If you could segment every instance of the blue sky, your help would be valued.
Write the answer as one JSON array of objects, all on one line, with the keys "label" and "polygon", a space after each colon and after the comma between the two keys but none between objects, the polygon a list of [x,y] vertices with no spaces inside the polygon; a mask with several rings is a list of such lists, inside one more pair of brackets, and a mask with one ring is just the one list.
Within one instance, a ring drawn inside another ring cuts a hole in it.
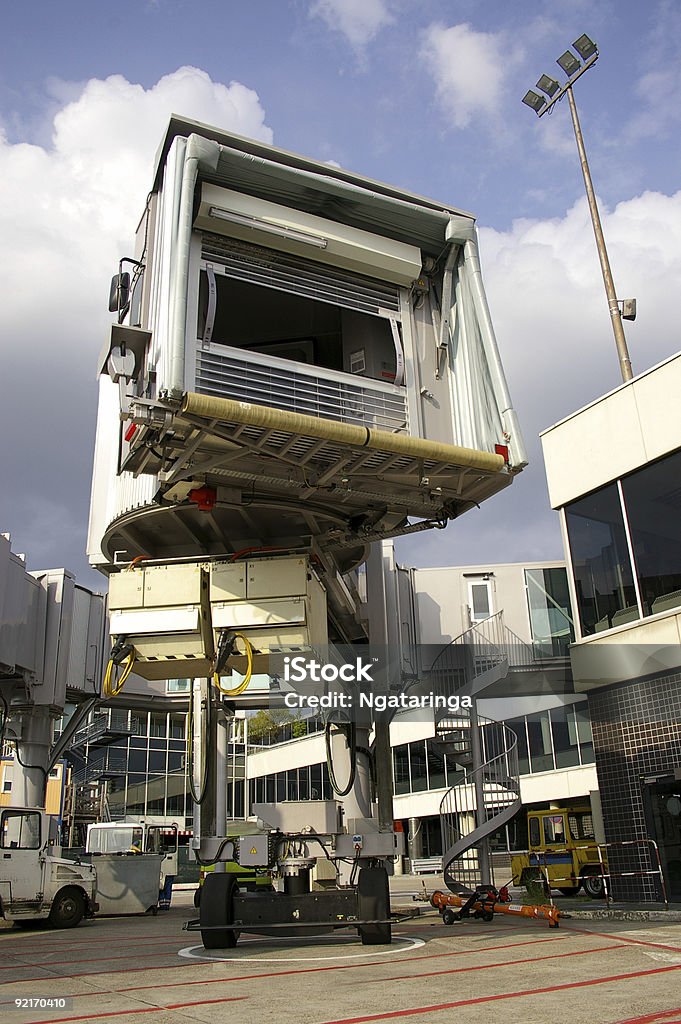
[{"label": "blue sky", "polygon": [[40,2],[3,5],[0,73],[0,259],[5,268],[0,327],[5,372],[0,417],[3,441],[0,530],[12,532],[14,550],[26,551],[31,567],[67,564],[86,580],[84,549],[96,400],[95,361],[106,331],[108,281],[119,256],[128,251],[148,187],[150,162],[171,110],[256,137],[471,210],[479,219],[484,273],[502,355],[534,463],[510,490],[440,535],[400,544],[400,559],[411,564],[452,564],[561,557],[556,517],[548,508],[537,433],[555,420],[618,384],[618,369],[567,107],[539,120],[519,99],[543,71],[561,76],[554,59],[584,31],[597,41],[602,56],[575,88],[619,295],[639,299],[639,320],[627,328],[635,373],[680,349],[675,300],[681,266],[680,152],[681,4],[670,0],[573,3],[375,0],[255,0],[250,4],[196,0],[121,0],[113,4]]}]

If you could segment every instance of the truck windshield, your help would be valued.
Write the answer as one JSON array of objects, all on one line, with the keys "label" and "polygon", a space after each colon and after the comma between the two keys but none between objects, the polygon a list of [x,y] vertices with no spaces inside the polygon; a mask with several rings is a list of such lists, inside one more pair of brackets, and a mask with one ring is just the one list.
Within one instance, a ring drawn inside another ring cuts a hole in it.
[{"label": "truck windshield", "polygon": [[565,828],[563,815],[553,815],[543,818],[544,834],[544,842],[553,844],[564,843],[566,840]]},{"label": "truck windshield", "polygon": [[141,827],[127,827],[115,826],[108,828],[91,828],[88,834],[86,852],[108,854],[133,852],[137,850],[142,851],[143,831]]},{"label": "truck windshield", "polygon": [[2,816],[2,823],[0,829],[0,848],[7,849],[40,849],[40,814],[35,812],[5,811]]}]

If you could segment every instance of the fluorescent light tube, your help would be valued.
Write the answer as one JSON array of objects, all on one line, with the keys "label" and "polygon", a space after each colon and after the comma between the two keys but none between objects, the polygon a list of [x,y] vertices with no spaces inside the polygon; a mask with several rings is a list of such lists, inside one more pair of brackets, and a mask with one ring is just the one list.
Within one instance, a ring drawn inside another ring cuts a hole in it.
[{"label": "fluorescent light tube", "polygon": [[328,246],[328,240],[321,236],[280,225],[271,223],[262,219],[228,211],[212,206],[209,210],[209,216],[252,229],[258,230],[294,241],[312,245],[323,250]]}]

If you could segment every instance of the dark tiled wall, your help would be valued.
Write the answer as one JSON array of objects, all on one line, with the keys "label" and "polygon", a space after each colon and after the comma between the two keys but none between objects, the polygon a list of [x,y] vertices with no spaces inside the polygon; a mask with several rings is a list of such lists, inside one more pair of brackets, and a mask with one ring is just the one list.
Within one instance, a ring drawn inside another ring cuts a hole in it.
[{"label": "dark tiled wall", "polygon": [[[642,777],[671,771],[681,765],[681,672],[670,675],[625,684],[590,692],[589,701],[596,764],[607,840],[611,842],[645,838],[647,833],[643,802]],[[654,866],[649,859],[647,848],[642,845],[609,849],[613,897],[630,900],[659,898],[654,877],[616,878],[617,871],[641,871]]]}]

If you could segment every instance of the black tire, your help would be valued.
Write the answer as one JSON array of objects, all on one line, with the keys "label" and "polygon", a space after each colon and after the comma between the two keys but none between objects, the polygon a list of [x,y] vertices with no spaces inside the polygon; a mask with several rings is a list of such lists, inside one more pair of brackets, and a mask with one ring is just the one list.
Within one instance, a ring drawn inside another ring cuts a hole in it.
[{"label": "black tire", "polygon": [[193,902],[196,909],[200,907],[201,898],[202,886],[197,886],[194,892]]},{"label": "black tire", "polygon": [[567,887],[559,888],[559,892],[564,896],[568,897],[575,896],[579,891],[579,886],[575,886],[573,887]]},{"label": "black tire", "polygon": [[[360,919],[387,919],[390,914],[390,906],[389,887],[387,871],[382,867],[360,868],[358,883],[358,915]],[[391,923],[365,925],[359,926],[359,933],[363,945],[387,945],[391,943]]]},{"label": "black tire", "polygon": [[86,907],[84,896],[78,889],[68,887],[59,891],[53,901],[48,919],[50,926],[57,928],[69,928],[77,926],[85,915]]},{"label": "black tire", "polygon": [[449,926],[454,924],[457,919],[457,914],[450,908],[448,907],[443,910],[442,915],[442,920],[444,925]]},{"label": "black tire", "polygon": [[233,899],[238,887],[233,875],[221,872],[208,874],[201,888],[205,890],[200,899],[199,914],[202,941],[205,949],[214,949],[235,948],[240,933],[223,927],[233,922]]},{"label": "black tire", "polygon": [[605,891],[604,880],[600,875],[585,871],[582,876],[582,885],[585,893],[592,899],[600,899],[605,897]]}]

